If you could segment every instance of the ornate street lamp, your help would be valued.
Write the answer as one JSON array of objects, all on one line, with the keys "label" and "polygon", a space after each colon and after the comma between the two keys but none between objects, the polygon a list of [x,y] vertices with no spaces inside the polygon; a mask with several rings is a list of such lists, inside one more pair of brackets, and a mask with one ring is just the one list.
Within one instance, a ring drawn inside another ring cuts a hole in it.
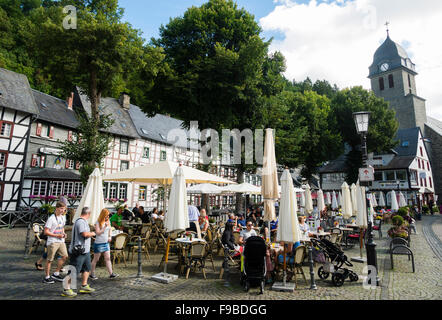
[{"label": "ornate street lamp", "polygon": [[[376,245],[373,240],[372,226],[373,222],[370,220],[369,215],[370,202],[369,201],[370,192],[367,188],[367,195],[366,200],[368,228],[368,239],[366,245],[367,265],[369,269],[369,272],[373,272],[373,268],[376,275],[376,286],[378,286],[380,281],[379,282],[377,263]],[[353,113],[353,116],[357,132],[361,137],[361,148],[363,164],[366,168],[368,165],[367,161],[368,157],[367,144],[367,139],[368,129],[371,112],[364,111],[360,112]],[[366,188],[371,186],[371,182],[360,182],[361,186],[365,184]],[[370,270],[371,265],[372,270]]]}]

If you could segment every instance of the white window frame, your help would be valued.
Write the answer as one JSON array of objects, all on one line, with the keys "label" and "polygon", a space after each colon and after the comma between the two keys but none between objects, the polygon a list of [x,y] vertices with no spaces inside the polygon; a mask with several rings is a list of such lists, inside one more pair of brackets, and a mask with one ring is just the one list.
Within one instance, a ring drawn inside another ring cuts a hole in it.
[{"label": "white window frame", "polygon": [[63,188],[63,194],[66,196],[75,194],[74,193],[74,189],[75,183],[73,182],[65,182]]},{"label": "white window frame", "polygon": [[82,182],[75,182],[74,193],[75,196],[82,196],[83,194],[84,187]]},{"label": "white window frame", "polygon": [[[130,161],[121,160],[120,165],[120,171],[124,171],[128,170],[130,165],[129,162]],[[127,168],[123,169],[123,164],[127,164]]]},{"label": "white window frame", "polygon": [[4,122],[2,121],[0,129],[0,137],[9,138],[11,137],[12,129],[12,124],[8,122]]},{"label": "white window frame", "polygon": [[6,157],[6,153],[2,152],[0,152],[0,166],[5,167]]},{"label": "white window frame", "polygon": [[139,193],[138,200],[140,201],[144,201],[146,200],[147,190],[147,186],[139,186]]},{"label": "white window frame", "polygon": [[[143,153],[142,157],[146,159],[149,159],[150,153],[150,147],[144,147],[143,149]],[[147,150],[147,154],[146,152]]]},{"label": "white window frame", "polygon": [[128,185],[126,184],[119,184],[118,189],[118,199],[123,200],[127,198]]},{"label": "white window frame", "polygon": [[[34,180],[32,190],[31,195],[35,196],[46,195],[47,189],[47,181],[38,180]],[[41,187],[44,185],[44,188]],[[38,192],[35,191],[38,190]],[[44,190],[43,192],[41,191]]]},{"label": "white window frame", "polygon": [[[129,140],[124,139],[120,139],[120,154],[122,154],[127,155],[129,152]],[[126,145],[126,147],[123,151],[123,145]]]},{"label": "white window frame", "polygon": [[[167,152],[165,151],[160,151],[160,161],[166,161],[167,159]],[[164,158],[163,156],[164,154]]]},{"label": "white window frame", "polygon": [[109,187],[109,198],[113,199],[118,198],[118,193],[119,187],[117,183],[111,183]]},{"label": "white window frame", "polygon": [[50,195],[53,196],[60,196],[62,194],[63,188],[63,182],[61,181],[53,181],[52,183],[51,181],[51,186]]},{"label": "white window frame", "polygon": [[75,162],[74,160],[70,160],[69,158],[68,162],[69,160],[68,164],[69,163],[68,169],[72,169],[71,170],[75,169]]}]

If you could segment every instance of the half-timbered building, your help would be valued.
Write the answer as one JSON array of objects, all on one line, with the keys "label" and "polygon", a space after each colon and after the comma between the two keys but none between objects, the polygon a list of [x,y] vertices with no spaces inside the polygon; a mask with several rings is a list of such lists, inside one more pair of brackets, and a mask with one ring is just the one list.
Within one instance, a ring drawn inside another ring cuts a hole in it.
[{"label": "half-timbered building", "polygon": [[37,117],[39,113],[27,77],[24,75],[0,68],[0,211],[14,211],[18,209],[19,205],[19,200],[22,195],[22,186],[24,178],[24,170],[27,160],[27,150],[33,118]]}]

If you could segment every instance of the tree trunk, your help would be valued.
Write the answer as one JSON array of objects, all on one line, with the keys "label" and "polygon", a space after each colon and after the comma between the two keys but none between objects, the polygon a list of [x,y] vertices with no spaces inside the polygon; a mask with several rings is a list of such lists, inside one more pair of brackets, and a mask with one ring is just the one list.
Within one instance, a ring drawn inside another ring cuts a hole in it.
[{"label": "tree trunk", "polygon": [[[242,194],[241,193],[237,193],[236,195],[236,199],[235,210],[237,213],[243,213],[245,212],[244,203],[244,199]],[[242,184],[244,181],[244,169],[241,165],[237,167],[237,182],[238,184]]]},{"label": "tree trunk", "polygon": [[206,210],[206,214],[209,214],[209,210],[210,202],[209,194],[202,194],[201,210],[202,209],[204,208]]},{"label": "tree trunk", "polygon": [[[98,89],[97,78],[97,71],[93,68],[90,73],[89,92],[89,97],[91,105],[91,118],[92,122],[95,126],[94,127],[94,134],[92,138],[91,136],[92,141],[91,142],[93,148],[97,143],[99,133],[98,126],[100,119],[99,106],[101,98],[101,93]],[[93,169],[97,164],[92,159],[89,164]]]}]

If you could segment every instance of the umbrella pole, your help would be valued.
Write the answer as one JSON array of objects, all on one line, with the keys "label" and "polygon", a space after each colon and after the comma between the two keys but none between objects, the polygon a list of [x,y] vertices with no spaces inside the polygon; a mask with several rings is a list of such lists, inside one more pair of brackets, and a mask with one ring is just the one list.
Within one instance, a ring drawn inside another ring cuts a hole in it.
[{"label": "umbrella pole", "polygon": [[284,242],[284,246],[283,261],[283,283],[285,287],[286,284],[286,246]]},{"label": "umbrella pole", "polygon": [[165,258],[164,273],[167,273],[167,268],[168,258],[170,246],[170,235],[167,240],[167,244],[166,249]]}]

